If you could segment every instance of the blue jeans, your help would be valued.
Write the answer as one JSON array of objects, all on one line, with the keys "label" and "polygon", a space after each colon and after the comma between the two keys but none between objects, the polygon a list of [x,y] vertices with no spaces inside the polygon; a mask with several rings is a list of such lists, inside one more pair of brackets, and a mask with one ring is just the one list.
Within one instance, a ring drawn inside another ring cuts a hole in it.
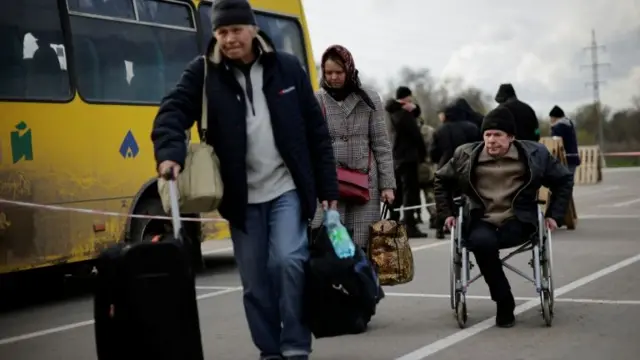
[{"label": "blue jeans", "polygon": [[304,265],[309,257],[307,231],[307,224],[301,217],[301,205],[296,191],[292,190],[269,202],[257,204],[248,204],[246,216],[246,232],[232,227],[231,232],[235,256],[244,290],[243,297],[245,311],[253,342],[260,351],[263,359],[282,355],[286,356],[307,355],[311,352],[311,331],[302,323],[304,283],[305,279]]}]

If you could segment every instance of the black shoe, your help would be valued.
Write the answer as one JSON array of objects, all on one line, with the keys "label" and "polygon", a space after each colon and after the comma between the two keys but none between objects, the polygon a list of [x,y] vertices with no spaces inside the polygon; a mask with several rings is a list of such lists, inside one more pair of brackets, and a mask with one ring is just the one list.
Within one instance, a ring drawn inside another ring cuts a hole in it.
[{"label": "black shoe", "polygon": [[503,328],[512,328],[515,324],[515,317],[514,313],[515,307],[515,302],[513,298],[497,302],[496,326]]},{"label": "black shoe", "polygon": [[283,357],[284,360],[309,360],[309,356],[307,355],[297,355],[295,356]]}]

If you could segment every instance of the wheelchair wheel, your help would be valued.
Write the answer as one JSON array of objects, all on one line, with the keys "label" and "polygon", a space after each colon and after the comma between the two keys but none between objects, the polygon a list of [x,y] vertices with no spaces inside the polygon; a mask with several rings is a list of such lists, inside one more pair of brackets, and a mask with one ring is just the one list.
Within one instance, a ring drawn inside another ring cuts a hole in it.
[{"label": "wheelchair wheel", "polygon": [[458,325],[461,329],[466,327],[466,323],[468,319],[467,307],[466,304],[466,296],[461,293],[456,293],[456,306],[455,310],[456,314],[456,318]]},{"label": "wheelchair wheel", "polygon": [[451,309],[455,311],[457,302],[458,302],[456,297],[457,293],[457,284],[460,278],[460,268],[458,252],[457,245],[456,232],[453,228],[451,232],[450,243],[450,301]]},{"label": "wheelchair wheel", "polygon": [[543,290],[540,295],[542,314],[544,320],[547,326],[551,326],[553,321],[552,302],[551,300],[552,296],[548,290]]}]

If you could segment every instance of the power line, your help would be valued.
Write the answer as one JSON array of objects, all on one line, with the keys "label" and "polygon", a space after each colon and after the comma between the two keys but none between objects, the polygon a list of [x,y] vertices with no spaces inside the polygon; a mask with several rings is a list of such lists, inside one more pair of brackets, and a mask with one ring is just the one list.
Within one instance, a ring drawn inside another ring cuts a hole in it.
[{"label": "power line", "polygon": [[604,152],[604,117],[601,112],[600,89],[600,85],[607,82],[599,79],[599,68],[602,66],[610,66],[610,63],[598,63],[598,51],[601,50],[606,51],[606,47],[598,44],[596,38],[596,33],[594,29],[592,29],[591,34],[592,36],[591,45],[583,49],[591,52],[591,65],[582,65],[582,68],[589,67],[592,71],[592,81],[586,83],[585,86],[591,86],[593,90],[594,111],[598,121],[598,141],[601,151]]}]

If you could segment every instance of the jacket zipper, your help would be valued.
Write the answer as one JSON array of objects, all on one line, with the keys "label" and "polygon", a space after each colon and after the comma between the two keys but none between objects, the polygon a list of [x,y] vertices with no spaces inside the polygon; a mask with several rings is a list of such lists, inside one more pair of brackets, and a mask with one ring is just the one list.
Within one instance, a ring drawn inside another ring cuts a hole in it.
[{"label": "jacket zipper", "polygon": [[532,181],[533,176],[532,171],[532,164],[530,158],[530,156],[528,156],[527,161],[527,163],[529,167],[529,181],[517,192],[512,201],[511,208],[515,211],[514,207],[516,199],[517,199],[521,192],[529,186]]}]

